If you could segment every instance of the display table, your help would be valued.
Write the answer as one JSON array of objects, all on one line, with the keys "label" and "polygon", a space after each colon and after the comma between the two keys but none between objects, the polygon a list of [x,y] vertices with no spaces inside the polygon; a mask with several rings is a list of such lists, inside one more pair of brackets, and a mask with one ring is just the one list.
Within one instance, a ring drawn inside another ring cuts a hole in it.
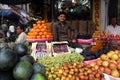
[{"label": "display table", "polygon": [[40,42],[51,41],[54,39],[52,38],[43,38],[41,39],[25,39],[29,42]]}]

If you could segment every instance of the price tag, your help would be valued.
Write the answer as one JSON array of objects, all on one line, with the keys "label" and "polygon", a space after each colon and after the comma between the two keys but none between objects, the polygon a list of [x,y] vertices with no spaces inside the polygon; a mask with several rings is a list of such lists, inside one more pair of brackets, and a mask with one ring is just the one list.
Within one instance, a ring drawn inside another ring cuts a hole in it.
[{"label": "price tag", "polygon": [[91,45],[96,45],[96,42],[92,42]]}]

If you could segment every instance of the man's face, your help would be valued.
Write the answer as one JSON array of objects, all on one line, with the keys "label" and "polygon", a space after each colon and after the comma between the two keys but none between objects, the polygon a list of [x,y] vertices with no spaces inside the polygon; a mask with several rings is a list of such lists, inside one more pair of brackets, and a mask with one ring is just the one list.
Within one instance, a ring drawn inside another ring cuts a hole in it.
[{"label": "man's face", "polygon": [[58,16],[58,19],[60,22],[64,22],[66,18],[67,17],[63,14],[62,14]]},{"label": "man's face", "polygon": [[111,23],[111,24],[115,25],[113,24],[116,24],[116,18],[112,18]]},{"label": "man's face", "polygon": [[17,34],[19,34],[23,31],[22,30],[18,25],[17,30]]}]

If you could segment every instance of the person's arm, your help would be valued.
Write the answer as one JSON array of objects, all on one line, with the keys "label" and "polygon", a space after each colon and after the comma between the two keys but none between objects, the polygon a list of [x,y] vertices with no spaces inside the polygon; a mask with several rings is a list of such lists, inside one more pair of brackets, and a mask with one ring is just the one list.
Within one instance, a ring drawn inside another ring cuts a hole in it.
[{"label": "person's arm", "polygon": [[53,32],[53,35],[54,41],[58,41],[58,33],[57,26],[54,22],[53,26],[53,30],[52,28]]}]

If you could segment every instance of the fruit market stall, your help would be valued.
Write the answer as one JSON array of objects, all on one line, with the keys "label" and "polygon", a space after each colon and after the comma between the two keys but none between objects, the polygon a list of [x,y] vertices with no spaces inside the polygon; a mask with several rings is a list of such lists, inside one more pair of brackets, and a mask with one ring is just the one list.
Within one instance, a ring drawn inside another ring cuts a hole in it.
[{"label": "fruit market stall", "polygon": [[[31,45],[33,46],[22,44],[15,44],[12,48],[12,45],[7,45],[0,47],[0,73],[0,79],[5,80],[120,80],[120,51],[118,47],[116,48],[116,44],[118,46],[119,44],[119,36],[117,36],[113,38],[113,35],[109,35],[105,32],[101,31],[98,31],[93,34],[92,38],[83,40],[84,39],[79,39],[79,44],[84,44],[88,45],[88,46],[75,49],[71,50],[72,49],[68,46],[68,42],[65,41],[61,42],[53,42],[52,39],[53,38],[52,33],[47,26],[45,26],[45,22],[39,21],[37,23],[33,24],[33,27],[27,35],[27,41],[33,44]],[[45,28],[42,28],[40,27],[44,27]]]},{"label": "fruit market stall", "polygon": [[[119,65],[116,64],[120,64],[119,61],[120,56],[119,55],[120,51],[119,44],[120,38],[118,35],[112,36],[114,35],[110,35],[104,31],[95,31],[92,36],[93,37],[87,36],[87,38],[84,37],[84,39],[78,38],[77,42],[83,47],[76,49],[75,49],[71,51],[69,45],[68,47],[67,42],[53,42],[52,40],[53,38],[52,33],[47,26],[46,26],[44,21],[38,21],[37,23],[33,24],[33,27],[30,31],[27,36],[27,40],[28,42],[32,42],[32,48],[31,46],[32,51],[31,55],[33,56],[35,60],[38,64],[42,64],[45,68],[46,69],[45,74],[47,76],[48,80],[90,80],[112,80],[116,79],[116,80],[120,78],[120,74]],[[115,69],[111,69],[111,65],[116,67],[113,68]],[[39,52],[39,56],[38,54]]]},{"label": "fruit market stall", "polygon": [[[0,71],[3,73],[0,73],[0,79],[7,80],[48,80],[119,80],[120,78],[120,71],[119,67],[120,61],[120,50],[105,49],[101,48],[97,50],[90,50],[94,52],[99,51],[101,52],[101,55],[100,55],[93,60],[90,59],[86,61],[85,59],[87,58],[83,55],[83,53],[86,54],[86,53],[91,54],[95,54],[93,53],[86,52],[92,48],[93,47],[89,47],[85,49],[84,49],[82,53],[78,53],[74,51],[70,52],[67,51],[69,53],[53,56],[52,55],[51,51],[48,50],[47,52],[43,49],[51,48],[53,48],[49,46],[52,44],[53,45],[57,43],[48,42],[42,43],[37,43],[35,42],[33,43],[37,45],[32,45],[32,47],[36,47],[40,52],[42,52],[41,48],[42,48],[44,53],[51,54],[49,55],[45,55],[40,57],[39,56],[37,60],[30,54],[28,54],[28,48],[26,45],[22,44],[16,44],[11,50],[11,46],[7,46],[0,48]],[[101,49],[104,53],[104,54],[100,51]],[[59,48],[58,51],[60,50]],[[99,43],[101,43],[100,41]],[[105,46],[104,48],[106,48]],[[66,52],[66,50],[64,51]],[[103,51],[104,50],[106,51]]]},{"label": "fruit market stall", "polygon": [[[97,78],[97,80],[110,80],[108,79],[112,80],[116,79],[116,80],[118,79],[119,80],[119,68],[117,67],[113,69],[113,71],[114,69],[116,74],[115,76],[114,71],[113,72],[112,74],[112,70],[109,70],[108,69],[111,66],[111,62],[115,62],[115,64],[113,65],[112,63],[112,67],[113,66],[117,66],[119,57],[117,54],[120,54],[117,52],[119,52],[118,50],[114,51],[110,51],[108,48],[106,53],[104,50],[105,53],[101,53],[101,55],[99,55],[99,57],[94,60],[90,61],[92,60],[84,61],[85,59],[86,58],[81,55],[81,54],[74,52],[72,52],[65,54],[54,56],[47,55],[43,57],[39,57],[37,61],[40,64],[44,65],[46,67],[46,71],[45,73],[48,78],[48,80],[56,80],[54,79],[61,80],[67,80],[65,79],[71,80],[69,79],[74,80],[81,79],[86,80],[90,79],[93,80]],[[109,74],[107,73],[107,69],[108,70]],[[85,51],[84,53],[86,53]],[[90,54],[89,52],[88,54]],[[108,57],[109,55],[109,59]],[[107,75],[107,79],[106,77]],[[93,62],[95,63],[92,63]],[[110,66],[107,66],[108,65]]]}]

